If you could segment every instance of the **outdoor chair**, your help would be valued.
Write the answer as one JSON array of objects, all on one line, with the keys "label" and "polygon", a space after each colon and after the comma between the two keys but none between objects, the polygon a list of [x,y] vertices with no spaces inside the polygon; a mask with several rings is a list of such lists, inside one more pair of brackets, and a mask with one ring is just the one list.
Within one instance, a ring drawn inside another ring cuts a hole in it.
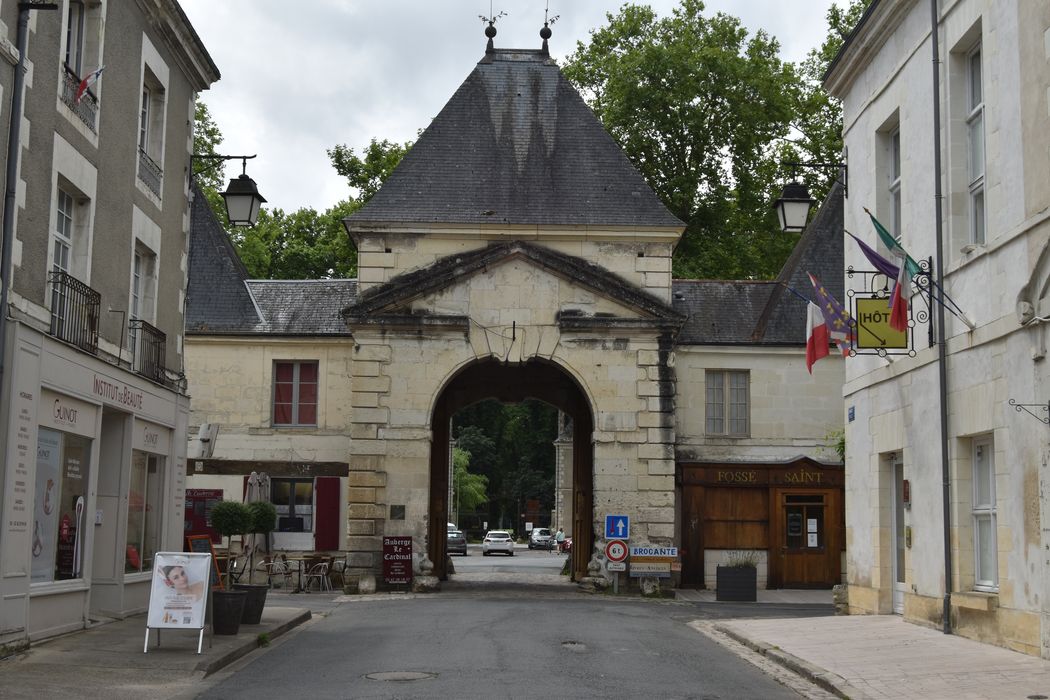
[{"label": "outdoor chair", "polygon": [[279,554],[271,561],[263,563],[260,567],[266,571],[268,585],[273,589],[275,581],[282,581],[285,586],[289,588],[292,586],[292,576],[293,572],[288,563],[285,554]]},{"label": "outdoor chair", "polygon": [[303,590],[309,592],[311,582],[316,580],[318,585],[318,591],[328,591],[332,590],[331,584],[328,577],[329,565],[327,561],[321,561],[312,564],[304,575]]},{"label": "outdoor chair", "polygon": [[349,567],[349,553],[342,558],[331,562],[330,567],[329,579],[331,580],[333,587],[335,584],[335,578],[338,577],[339,585],[340,588],[346,587],[345,574]]}]

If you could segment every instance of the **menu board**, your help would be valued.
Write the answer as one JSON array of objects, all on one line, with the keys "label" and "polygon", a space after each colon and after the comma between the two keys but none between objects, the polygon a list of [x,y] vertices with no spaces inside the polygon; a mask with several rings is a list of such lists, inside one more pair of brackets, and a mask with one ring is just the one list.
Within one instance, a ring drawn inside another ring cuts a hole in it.
[{"label": "menu board", "polygon": [[390,585],[409,584],[412,580],[412,538],[407,536],[383,536],[383,574],[384,582]]},{"label": "menu board", "polygon": [[190,488],[185,490],[184,529],[184,535],[208,535],[214,544],[221,544],[221,535],[210,526],[210,517],[212,508],[223,499],[223,489],[194,489]]}]

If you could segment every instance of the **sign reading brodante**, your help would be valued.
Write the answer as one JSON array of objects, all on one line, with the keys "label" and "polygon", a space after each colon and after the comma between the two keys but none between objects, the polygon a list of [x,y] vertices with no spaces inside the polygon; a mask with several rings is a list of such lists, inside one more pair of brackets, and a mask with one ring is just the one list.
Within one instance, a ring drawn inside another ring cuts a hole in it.
[{"label": "sign reading brodante", "polygon": [[407,536],[383,536],[383,574],[384,582],[390,585],[409,584],[412,580],[412,538]]}]

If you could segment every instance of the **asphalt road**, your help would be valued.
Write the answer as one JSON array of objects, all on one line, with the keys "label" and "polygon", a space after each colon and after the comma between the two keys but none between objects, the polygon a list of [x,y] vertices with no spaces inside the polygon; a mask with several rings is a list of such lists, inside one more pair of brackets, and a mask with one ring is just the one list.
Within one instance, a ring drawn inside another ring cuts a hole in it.
[{"label": "asphalt road", "polygon": [[206,681],[212,686],[199,697],[229,699],[271,697],[340,698],[642,698],[798,698],[792,691],[685,624],[702,616],[693,604],[580,594],[569,585],[557,597],[525,587],[495,586],[457,593],[452,591],[431,596],[362,598],[342,604],[239,665]]}]

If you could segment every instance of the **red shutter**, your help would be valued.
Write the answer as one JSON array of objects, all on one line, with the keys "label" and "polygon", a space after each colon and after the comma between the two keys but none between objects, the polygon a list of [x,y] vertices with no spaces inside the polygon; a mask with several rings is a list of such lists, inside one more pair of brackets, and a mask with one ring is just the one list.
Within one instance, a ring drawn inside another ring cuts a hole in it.
[{"label": "red shutter", "polygon": [[320,551],[333,551],[339,549],[340,477],[316,477],[315,482],[315,497],[314,522],[315,550]]}]

